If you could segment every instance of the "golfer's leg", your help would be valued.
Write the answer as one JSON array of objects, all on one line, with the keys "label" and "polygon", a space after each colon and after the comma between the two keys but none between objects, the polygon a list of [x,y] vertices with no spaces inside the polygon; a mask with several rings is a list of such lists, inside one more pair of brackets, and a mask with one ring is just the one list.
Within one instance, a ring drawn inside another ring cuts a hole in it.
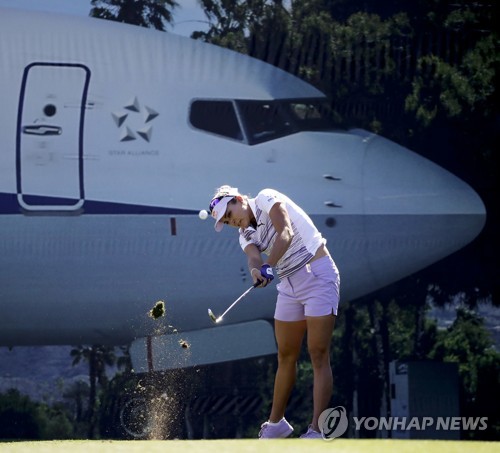
[{"label": "golfer's leg", "polygon": [[275,378],[273,401],[271,413],[268,421],[277,422],[284,417],[285,409],[296,379],[296,364],[299,356],[304,335],[306,328],[306,321],[288,322],[275,320],[275,332],[278,348],[278,367]]},{"label": "golfer's leg", "polygon": [[307,342],[313,368],[314,377],[313,396],[313,416],[311,424],[314,430],[319,431],[318,426],[318,420],[319,416],[329,405],[333,390],[333,381],[332,370],[330,364],[330,347],[335,320],[335,315],[328,315],[317,317],[306,317],[308,335]]}]

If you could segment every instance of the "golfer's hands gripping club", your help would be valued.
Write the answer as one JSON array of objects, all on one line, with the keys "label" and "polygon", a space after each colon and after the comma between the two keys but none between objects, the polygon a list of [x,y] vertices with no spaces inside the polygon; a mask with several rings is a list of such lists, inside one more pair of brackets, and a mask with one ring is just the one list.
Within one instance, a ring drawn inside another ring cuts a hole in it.
[{"label": "golfer's hands gripping club", "polygon": [[273,268],[268,264],[263,264],[260,269],[260,270],[256,268],[252,269],[251,274],[256,286],[265,287],[270,282],[274,279]]}]

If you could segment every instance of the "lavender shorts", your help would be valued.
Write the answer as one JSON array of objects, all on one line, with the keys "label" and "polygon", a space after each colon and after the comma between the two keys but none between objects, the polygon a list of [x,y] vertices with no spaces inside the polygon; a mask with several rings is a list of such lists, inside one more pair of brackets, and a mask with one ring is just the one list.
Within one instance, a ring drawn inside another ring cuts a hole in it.
[{"label": "lavender shorts", "polygon": [[325,256],[306,265],[289,277],[284,277],[277,286],[278,294],[274,318],[281,321],[299,321],[304,320],[308,317],[318,317],[332,314],[337,315],[339,300],[340,279],[338,269],[330,256]]}]

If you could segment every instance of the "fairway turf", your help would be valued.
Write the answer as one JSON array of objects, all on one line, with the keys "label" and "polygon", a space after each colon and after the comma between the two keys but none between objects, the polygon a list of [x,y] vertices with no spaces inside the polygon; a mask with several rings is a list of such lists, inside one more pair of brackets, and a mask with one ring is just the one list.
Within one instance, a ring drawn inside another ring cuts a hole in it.
[{"label": "fairway turf", "polygon": [[336,439],[332,441],[291,439],[272,440],[241,439],[237,440],[178,440],[158,441],[154,440],[136,441],[89,441],[85,440],[57,441],[10,442],[0,443],[0,451],[16,453],[25,452],[42,453],[65,452],[77,453],[112,452],[135,453],[143,452],[154,453],[177,451],[185,453],[198,452],[202,453],[233,452],[245,452],[276,453],[283,451],[290,453],[300,453],[306,451],[337,453],[421,453],[500,453],[500,442],[445,441],[421,440],[370,440]]}]

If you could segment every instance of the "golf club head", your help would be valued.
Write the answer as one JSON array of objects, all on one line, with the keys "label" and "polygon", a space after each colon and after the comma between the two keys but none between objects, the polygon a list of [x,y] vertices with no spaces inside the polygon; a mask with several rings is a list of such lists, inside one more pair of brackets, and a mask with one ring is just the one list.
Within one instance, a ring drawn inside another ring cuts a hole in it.
[{"label": "golf club head", "polygon": [[213,313],[211,309],[208,309],[208,314],[210,318],[213,321],[211,322],[217,323],[217,319],[215,315]]}]

